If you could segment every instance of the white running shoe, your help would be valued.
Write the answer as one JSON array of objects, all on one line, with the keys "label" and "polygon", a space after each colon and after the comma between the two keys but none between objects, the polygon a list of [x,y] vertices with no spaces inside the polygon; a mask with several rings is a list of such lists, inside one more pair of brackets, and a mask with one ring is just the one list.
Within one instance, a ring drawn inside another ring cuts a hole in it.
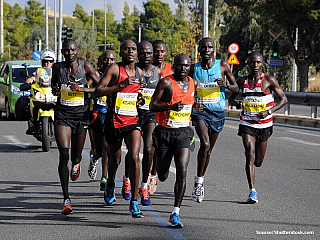
[{"label": "white running shoe", "polygon": [[195,182],[194,185],[193,189],[192,196],[193,201],[200,203],[201,203],[204,198],[204,188],[203,184],[200,184]]}]

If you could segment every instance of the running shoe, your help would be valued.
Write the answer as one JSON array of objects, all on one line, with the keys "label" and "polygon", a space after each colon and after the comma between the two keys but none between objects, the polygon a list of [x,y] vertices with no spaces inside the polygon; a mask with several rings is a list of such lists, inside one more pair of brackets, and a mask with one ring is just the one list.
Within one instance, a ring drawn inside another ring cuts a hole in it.
[{"label": "running shoe", "polygon": [[195,182],[194,185],[193,191],[192,193],[192,197],[193,201],[200,203],[201,203],[204,197],[204,188],[203,184],[200,184]]},{"label": "running shoe", "polygon": [[176,213],[174,213],[170,215],[169,222],[171,223],[170,227],[175,228],[183,228],[183,224],[180,221],[180,215]]},{"label": "running shoe", "polygon": [[141,211],[140,210],[139,204],[138,201],[131,201],[130,204],[129,209],[131,213],[133,218],[142,218],[143,216]]},{"label": "running shoe", "polygon": [[131,198],[131,182],[127,180],[127,181],[123,179],[122,194],[122,195],[125,200],[130,200]]},{"label": "running shoe", "polygon": [[65,199],[63,204],[62,213],[62,214],[66,215],[71,214],[73,213],[72,209],[71,200],[69,199]]},{"label": "running shoe", "polygon": [[88,168],[88,174],[91,179],[95,179],[97,175],[97,168],[98,160],[94,160],[94,159],[90,157],[90,162]]},{"label": "running shoe", "polygon": [[157,181],[158,177],[157,174],[155,175],[149,175],[148,184],[148,190],[150,195],[151,195],[156,191],[157,187]]},{"label": "running shoe", "polygon": [[104,201],[105,201],[107,205],[111,205],[116,201],[115,192],[115,191],[114,187],[110,187],[106,185],[106,187],[104,193]]},{"label": "running shoe", "polygon": [[70,174],[70,177],[72,181],[76,181],[79,177],[80,173],[80,163],[73,165],[72,166]]},{"label": "running shoe", "polygon": [[102,177],[100,181],[100,191],[104,191],[106,187],[106,185],[107,179],[104,177]]},{"label": "running shoe", "polygon": [[148,189],[146,188],[139,188],[139,194],[141,198],[141,203],[143,206],[147,206],[151,205],[151,201],[149,195]]},{"label": "running shoe", "polygon": [[256,191],[254,191],[250,190],[249,197],[248,195],[247,203],[254,204],[254,203],[258,203],[258,195]]}]

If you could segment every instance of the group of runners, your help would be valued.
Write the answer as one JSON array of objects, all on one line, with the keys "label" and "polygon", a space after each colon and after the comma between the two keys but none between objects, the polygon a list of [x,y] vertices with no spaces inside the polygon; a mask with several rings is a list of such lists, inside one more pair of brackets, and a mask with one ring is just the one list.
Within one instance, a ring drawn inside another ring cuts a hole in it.
[{"label": "group of runners", "polygon": [[[77,58],[78,51],[77,43],[71,39],[64,41],[61,51],[66,61],[54,63],[52,80],[53,92],[59,97],[55,111],[55,133],[59,154],[59,165],[58,170],[64,198],[62,213],[66,215],[72,213],[72,206],[68,190],[69,174],[72,181],[76,181],[80,174],[80,165],[87,129],[90,129],[91,148],[88,172],[90,178],[95,179],[97,175],[97,160],[102,157],[102,174],[99,188],[104,191],[104,200],[109,206],[116,201],[115,188],[115,179],[122,155],[122,142],[126,145],[127,151],[125,157],[125,173],[123,177],[122,197],[129,201],[129,210],[134,218],[143,217],[138,199],[140,194],[140,203],[147,206],[151,204],[150,194],[154,193],[158,181],[165,181],[168,176],[171,163],[173,158],[176,169],[176,178],[174,186],[174,206],[169,218],[170,226],[179,228],[184,226],[180,220],[180,207],[185,193],[187,169],[191,152],[195,147],[195,135],[190,123],[192,122],[200,140],[200,146],[197,156],[197,171],[191,198],[200,204],[204,198],[204,177],[212,151],[225,122],[225,88],[233,92],[228,102],[242,110],[238,136],[242,137],[245,150],[246,164],[246,172],[250,191],[248,199],[248,203],[257,203],[258,199],[254,184],[254,166],[261,167],[264,158],[268,139],[272,133],[272,113],[286,104],[286,97],[274,77],[262,73],[263,57],[259,52],[252,52],[249,58],[250,74],[235,81],[230,66],[226,61],[214,59],[215,46],[212,38],[202,38],[199,43],[200,62],[193,64],[187,54],[179,54],[175,56],[173,65],[165,62],[167,53],[166,44],[160,40],[153,42],[143,41],[138,44],[131,40],[126,40],[120,44],[121,62],[116,62],[116,54],[110,50],[105,51],[98,59],[98,72],[90,64]],[[142,172],[140,185],[140,159],[141,137],[143,141]],[[242,91],[243,101],[235,101],[240,88]],[[278,96],[279,100],[275,105],[272,92]],[[70,172],[68,166],[69,158],[72,163]],[[93,104],[90,110],[90,103],[93,99]]]}]

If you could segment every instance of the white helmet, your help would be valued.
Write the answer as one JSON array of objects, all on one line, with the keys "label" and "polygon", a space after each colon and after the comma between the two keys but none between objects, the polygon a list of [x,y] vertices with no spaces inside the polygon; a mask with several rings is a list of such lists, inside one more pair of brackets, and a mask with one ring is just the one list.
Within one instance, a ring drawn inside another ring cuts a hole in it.
[{"label": "white helmet", "polygon": [[46,49],[42,51],[40,57],[41,62],[43,60],[53,60],[54,62],[56,61],[56,57],[55,52],[51,49]]}]

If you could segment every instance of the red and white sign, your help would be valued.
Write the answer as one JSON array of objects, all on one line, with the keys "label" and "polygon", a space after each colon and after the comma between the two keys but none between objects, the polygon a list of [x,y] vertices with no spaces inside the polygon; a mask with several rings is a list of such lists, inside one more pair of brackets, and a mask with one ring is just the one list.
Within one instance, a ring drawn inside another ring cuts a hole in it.
[{"label": "red and white sign", "polygon": [[233,43],[228,46],[228,50],[230,54],[237,54],[239,51],[239,45],[237,43]]}]

